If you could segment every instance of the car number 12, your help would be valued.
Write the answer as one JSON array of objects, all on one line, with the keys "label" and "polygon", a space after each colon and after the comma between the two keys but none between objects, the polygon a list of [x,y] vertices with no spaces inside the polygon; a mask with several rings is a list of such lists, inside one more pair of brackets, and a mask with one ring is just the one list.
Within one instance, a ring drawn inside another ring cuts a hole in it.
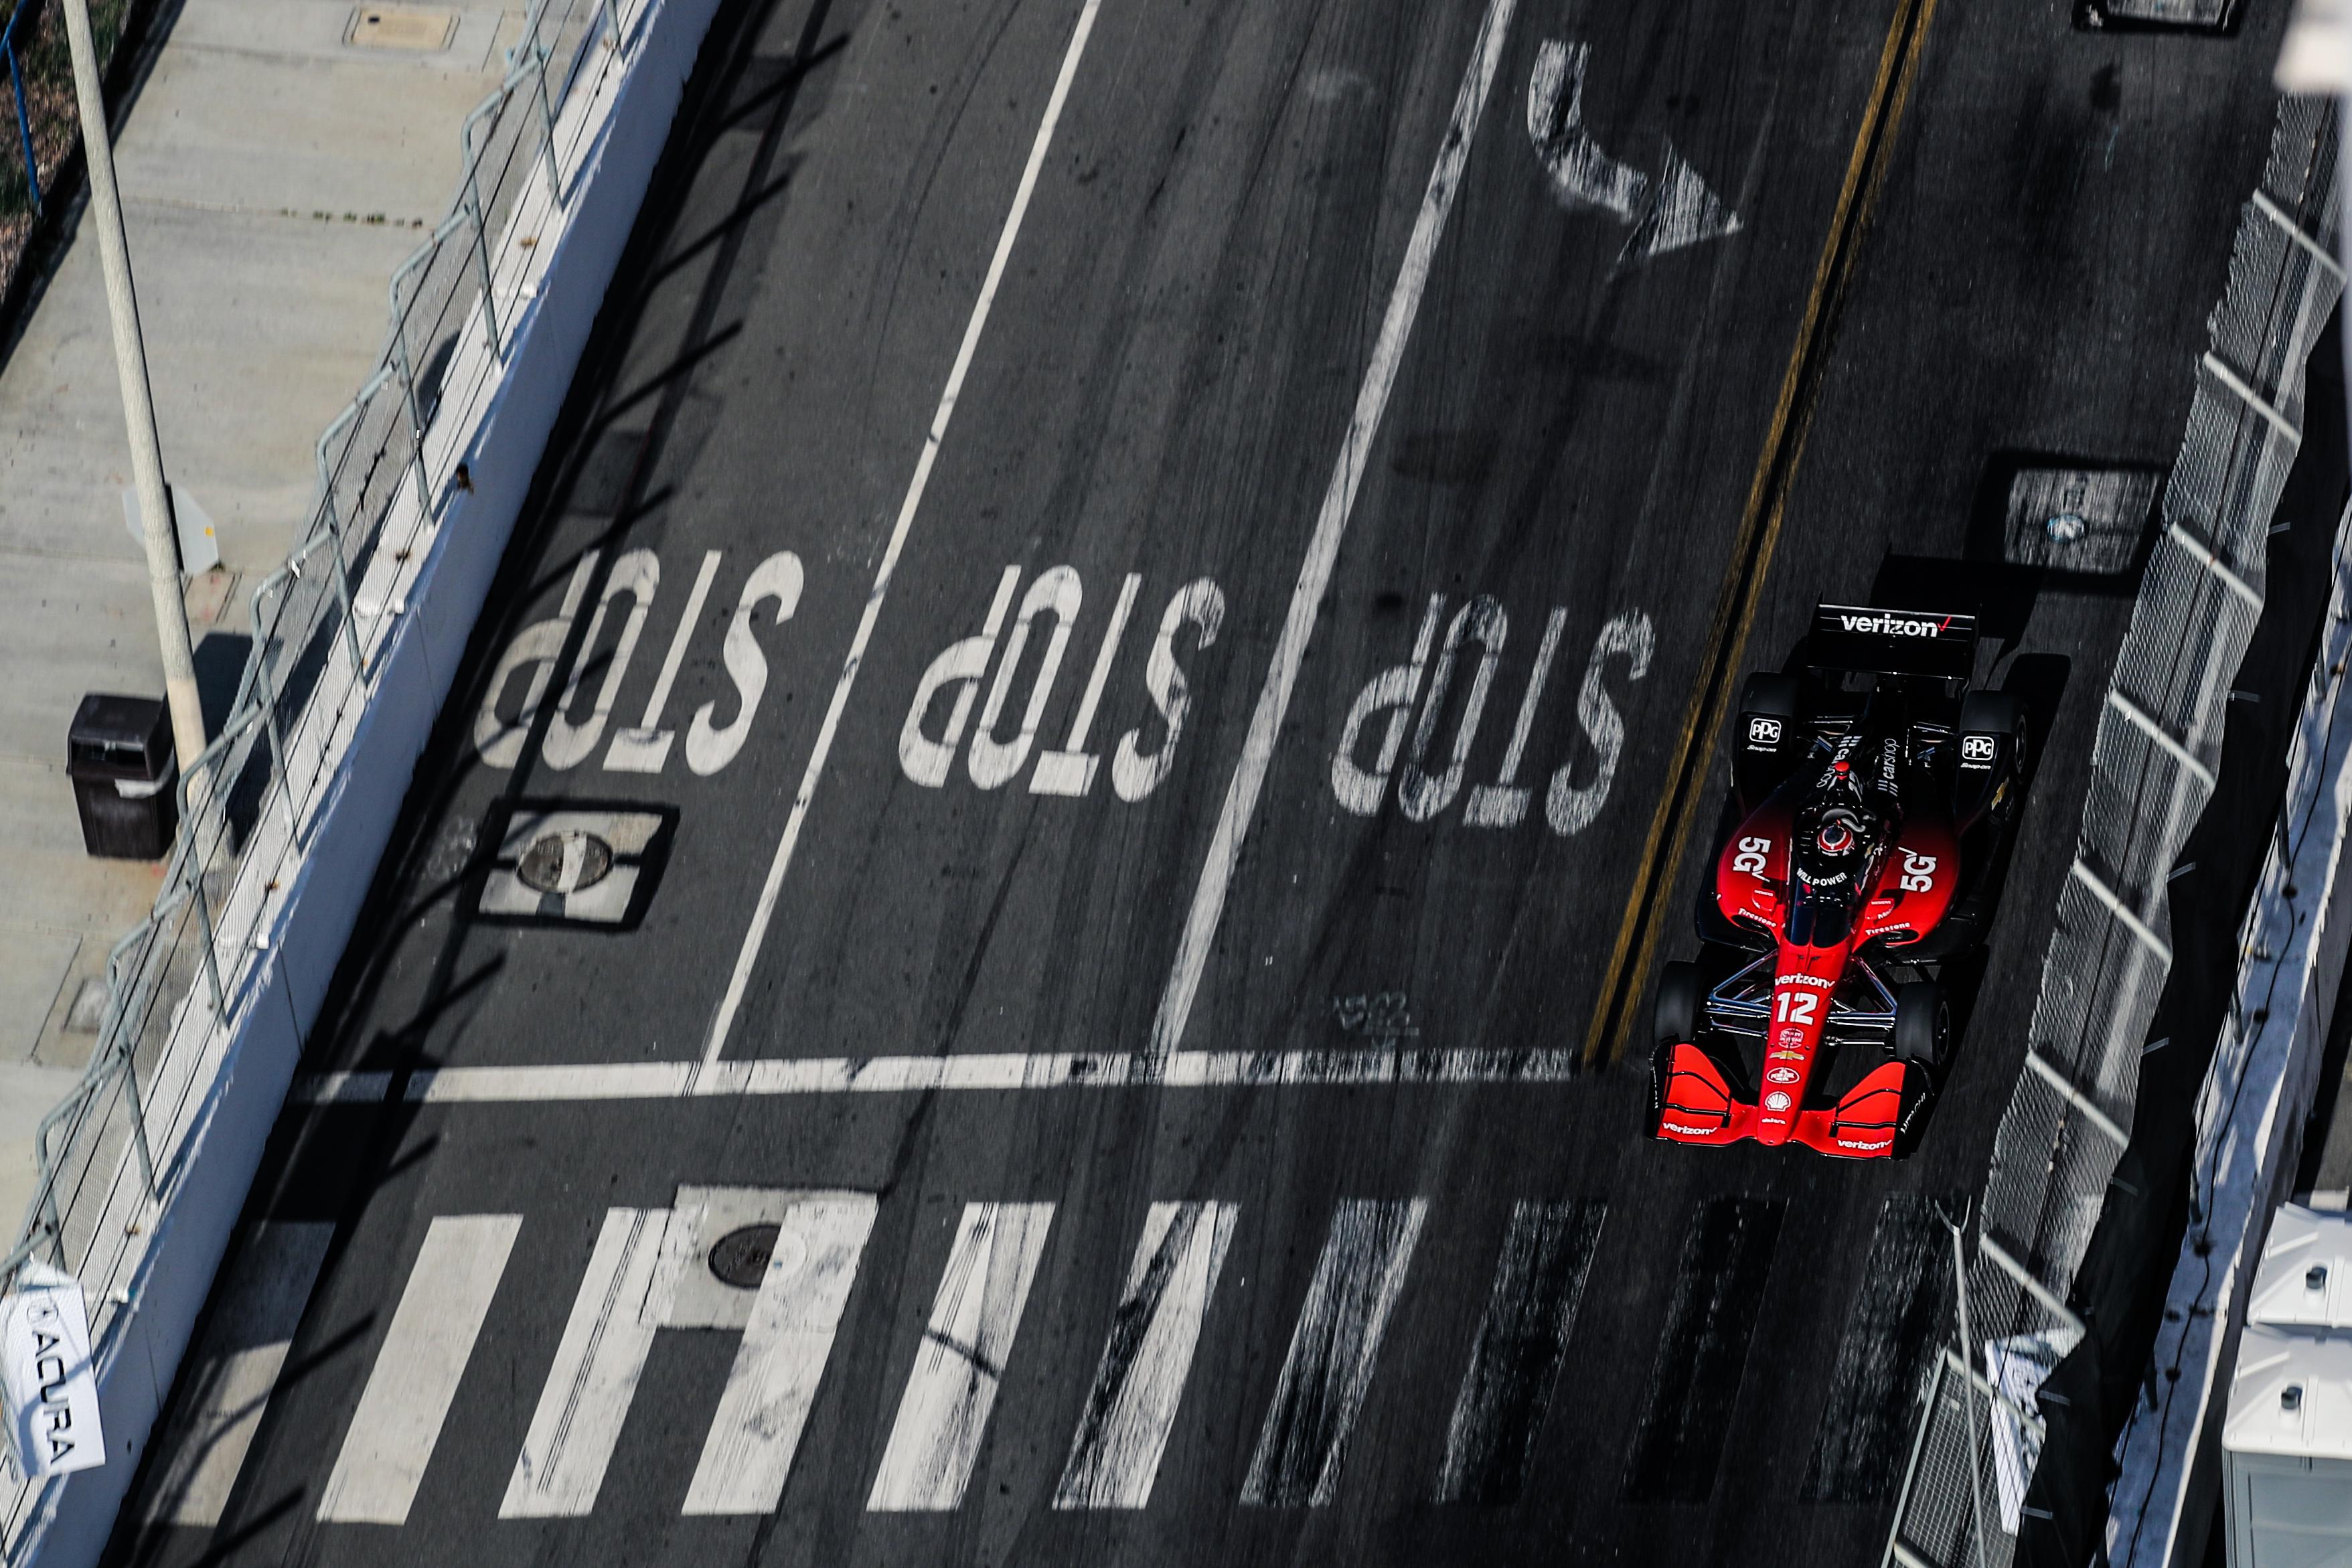
[{"label": "car number 12", "polygon": [[1777,996],[1776,1022],[1809,1025],[1814,1020],[1820,998],[1817,993],[1782,989]]}]

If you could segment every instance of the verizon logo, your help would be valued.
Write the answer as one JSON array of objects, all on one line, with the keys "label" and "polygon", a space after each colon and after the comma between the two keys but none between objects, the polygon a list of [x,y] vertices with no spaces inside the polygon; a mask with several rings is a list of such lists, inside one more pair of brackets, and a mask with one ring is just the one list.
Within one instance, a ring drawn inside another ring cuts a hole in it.
[{"label": "verizon logo", "polygon": [[1856,614],[1839,612],[1839,619],[1845,632],[1929,638],[1937,638],[1949,627],[1952,617],[1947,616],[1937,619],[1917,619],[1903,617],[1891,613]]}]

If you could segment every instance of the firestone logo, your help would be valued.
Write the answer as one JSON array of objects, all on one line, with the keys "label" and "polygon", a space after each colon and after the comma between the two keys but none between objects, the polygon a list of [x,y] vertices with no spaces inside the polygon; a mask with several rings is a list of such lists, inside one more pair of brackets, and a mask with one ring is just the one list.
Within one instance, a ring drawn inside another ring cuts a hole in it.
[{"label": "firestone logo", "polygon": [[1885,611],[1870,615],[1839,614],[1843,628],[1848,632],[1919,637],[1935,639],[1951,624],[1948,616],[1939,620],[1906,618]]}]

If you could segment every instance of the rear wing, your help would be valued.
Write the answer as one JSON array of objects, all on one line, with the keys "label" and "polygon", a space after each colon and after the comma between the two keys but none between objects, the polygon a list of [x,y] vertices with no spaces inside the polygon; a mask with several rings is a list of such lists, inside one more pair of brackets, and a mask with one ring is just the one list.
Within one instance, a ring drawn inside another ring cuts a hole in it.
[{"label": "rear wing", "polygon": [[1807,660],[1813,668],[1965,680],[1972,675],[1977,632],[1975,616],[1825,604],[1817,606]]}]

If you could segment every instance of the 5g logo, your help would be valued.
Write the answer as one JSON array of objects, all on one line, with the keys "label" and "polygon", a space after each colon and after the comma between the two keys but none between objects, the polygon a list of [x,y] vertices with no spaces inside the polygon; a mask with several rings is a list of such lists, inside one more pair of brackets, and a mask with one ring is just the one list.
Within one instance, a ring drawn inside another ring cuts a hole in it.
[{"label": "5g logo", "polygon": [[1937,858],[1918,854],[1906,848],[1902,851],[1905,862],[1900,878],[1900,887],[1906,891],[1925,892],[1931,889],[1935,872],[1938,863]]},{"label": "5g logo", "polygon": [[1749,837],[1739,839],[1738,851],[1732,859],[1732,870],[1762,877],[1766,872],[1768,855],[1772,844],[1769,838]]}]

